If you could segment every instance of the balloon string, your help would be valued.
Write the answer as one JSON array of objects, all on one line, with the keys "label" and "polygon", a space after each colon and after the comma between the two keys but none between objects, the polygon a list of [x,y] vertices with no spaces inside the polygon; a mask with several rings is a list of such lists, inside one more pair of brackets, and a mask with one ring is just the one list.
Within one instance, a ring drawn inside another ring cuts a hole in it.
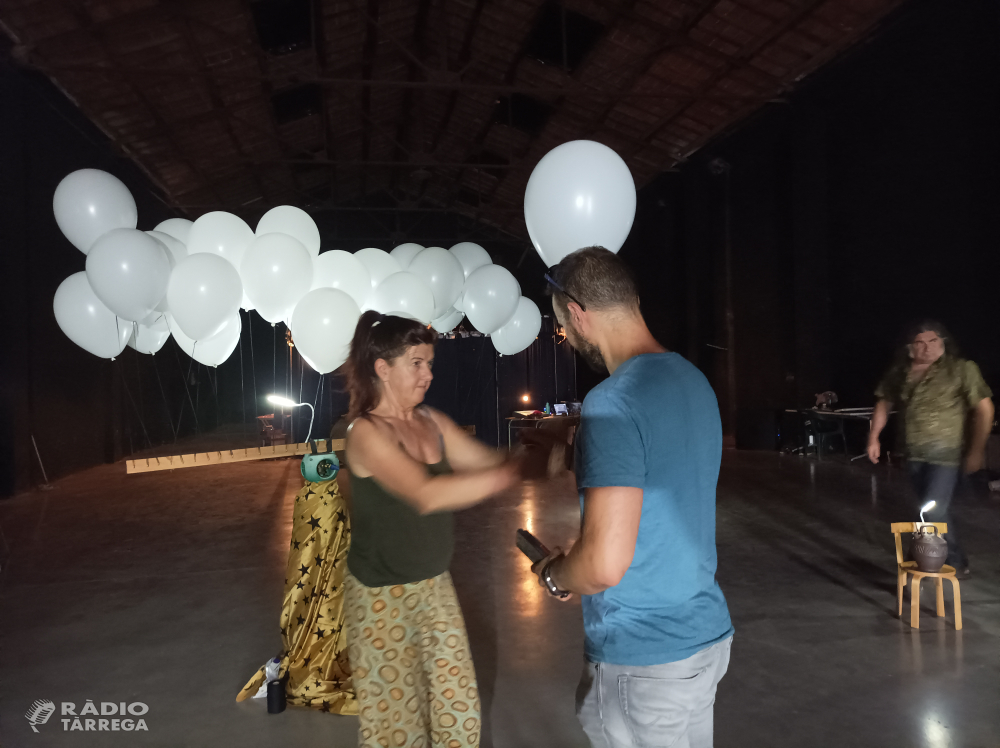
[{"label": "balloon string", "polygon": [[[195,421],[196,433],[200,433],[200,429],[198,421],[197,412],[188,385],[188,381],[190,377],[191,364],[193,364],[193,359],[192,359],[186,376],[184,373],[183,369],[176,351],[175,349],[175,357],[180,371],[181,371],[188,402],[190,403]],[[177,431],[179,432],[180,418],[179,416]],[[181,417],[183,414],[183,406],[181,412]]]},{"label": "balloon string", "polygon": [[173,434],[173,440],[175,444],[177,440],[177,432],[174,427],[169,407],[169,402],[165,393],[160,376],[158,372],[155,355],[152,360],[156,377],[164,402],[165,409],[168,419],[168,424],[170,427]]},{"label": "balloon string", "polygon": [[251,353],[251,364],[254,399],[254,414],[256,418],[256,411],[259,407],[257,399],[256,376],[256,369],[254,351],[252,328],[252,313],[248,310],[248,336],[250,341]]},{"label": "balloon string", "polygon": [[[239,343],[241,375],[241,400],[243,421],[242,428],[242,436],[245,441],[246,438],[246,429],[247,423],[246,418],[244,374],[244,369],[242,325]],[[241,317],[241,312],[237,312]]]},{"label": "balloon string", "polygon": [[147,444],[151,448],[153,447],[141,415],[128,387],[124,371],[123,364],[119,371],[123,385],[137,417],[144,434]]}]

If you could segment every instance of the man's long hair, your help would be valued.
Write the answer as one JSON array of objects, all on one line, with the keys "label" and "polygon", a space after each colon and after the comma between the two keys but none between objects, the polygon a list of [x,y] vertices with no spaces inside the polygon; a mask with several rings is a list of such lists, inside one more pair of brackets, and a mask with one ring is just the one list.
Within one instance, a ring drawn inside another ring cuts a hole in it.
[{"label": "man's long hair", "polygon": [[937,320],[927,318],[910,323],[904,330],[899,342],[899,354],[905,362],[910,359],[909,348],[918,334],[926,332],[934,332],[942,339],[944,346],[944,355],[955,358],[960,356],[958,346],[954,339],[943,323]]}]

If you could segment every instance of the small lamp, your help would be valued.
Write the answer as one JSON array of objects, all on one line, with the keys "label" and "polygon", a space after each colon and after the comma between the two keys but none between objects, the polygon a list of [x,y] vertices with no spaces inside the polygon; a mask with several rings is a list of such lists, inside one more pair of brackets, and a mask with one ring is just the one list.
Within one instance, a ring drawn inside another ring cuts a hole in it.
[{"label": "small lamp", "polygon": [[529,394],[524,394],[521,399],[524,403],[528,403],[530,399],[530,398]]},{"label": "small lamp", "polygon": [[309,428],[305,442],[309,442],[314,419],[315,411],[312,405],[306,402],[302,403],[297,403],[287,398],[275,394],[271,394],[266,398],[270,403],[284,407],[293,408],[293,407],[306,406],[310,407],[311,413]]},{"label": "small lamp", "polygon": [[931,510],[936,506],[936,500],[931,500],[921,507],[920,512],[921,523],[925,522],[924,517],[924,513]]}]

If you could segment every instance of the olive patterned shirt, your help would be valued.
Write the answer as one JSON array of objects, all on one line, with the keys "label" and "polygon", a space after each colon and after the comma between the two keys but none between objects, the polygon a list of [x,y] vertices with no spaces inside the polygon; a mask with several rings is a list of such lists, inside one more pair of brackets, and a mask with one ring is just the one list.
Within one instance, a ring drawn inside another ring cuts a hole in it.
[{"label": "olive patterned shirt", "polygon": [[992,396],[992,392],[984,380],[978,367],[974,362],[945,354],[928,368],[923,378],[915,381],[908,379],[910,364],[898,365],[887,373],[876,389],[875,394],[877,398],[894,404],[901,413],[905,426],[905,440],[907,459],[945,466],[960,466],[962,459],[968,414],[984,399]]}]

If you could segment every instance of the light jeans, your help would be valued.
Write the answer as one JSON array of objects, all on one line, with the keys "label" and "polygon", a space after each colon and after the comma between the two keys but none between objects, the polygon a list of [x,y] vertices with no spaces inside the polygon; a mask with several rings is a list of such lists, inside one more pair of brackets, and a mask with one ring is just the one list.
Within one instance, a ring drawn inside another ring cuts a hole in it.
[{"label": "light jeans", "polygon": [[577,694],[577,715],[594,748],[713,748],[713,709],[718,684],[728,669],[732,641],[730,637],[681,661],[651,666],[627,666],[587,662]]}]

